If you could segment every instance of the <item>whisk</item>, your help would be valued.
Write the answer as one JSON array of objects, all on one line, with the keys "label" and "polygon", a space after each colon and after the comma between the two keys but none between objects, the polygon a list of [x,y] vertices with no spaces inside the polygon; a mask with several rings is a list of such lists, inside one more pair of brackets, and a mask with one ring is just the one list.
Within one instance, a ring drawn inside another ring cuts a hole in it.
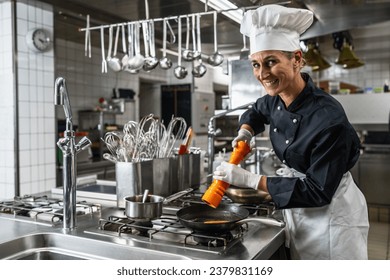
[{"label": "whisk", "polygon": [[[166,130],[165,136],[163,138],[160,144],[160,152],[159,157],[162,158],[166,157],[170,157],[174,146],[176,142],[178,139],[182,139],[186,131],[187,125],[185,119],[180,117],[172,117],[172,118]],[[177,129],[177,131],[175,135],[174,130]]]}]

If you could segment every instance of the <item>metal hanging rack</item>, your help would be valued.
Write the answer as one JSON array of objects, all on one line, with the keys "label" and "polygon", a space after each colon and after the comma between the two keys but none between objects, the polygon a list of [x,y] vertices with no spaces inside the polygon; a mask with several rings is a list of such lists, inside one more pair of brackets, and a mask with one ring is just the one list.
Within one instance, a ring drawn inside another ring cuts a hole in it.
[{"label": "metal hanging rack", "polygon": [[[79,28],[79,32],[85,32],[85,55],[91,57],[91,31],[97,30],[100,31],[101,44],[102,52],[102,73],[107,73],[106,59],[105,52],[104,33],[106,29],[112,30],[114,28],[118,29],[122,27],[122,36],[124,36],[124,26],[128,26],[130,31],[131,26],[140,26],[152,24],[156,22],[163,22],[167,24],[174,38],[174,34],[168,20],[175,20],[180,23],[183,18],[197,18],[200,20],[200,16],[210,15],[214,16],[216,13],[218,14],[241,10],[243,14],[247,10],[258,8],[259,5],[236,8],[217,10],[208,11],[208,0],[206,0],[205,5],[205,11],[203,12],[194,13],[150,19],[149,16],[149,7],[148,0],[145,0],[146,18],[144,19],[129,21],[118,23],[95,26],[91,27],[90,24],[90,18],[88,14],[85,20],[87,20],[85,28]],[[290,1],[285,1],[277,3],[281,5],[287,4],[292,2]],[[199,43],[200,41],[200,27],[198,24],[198,37]],[[196,76],[193,70],[194,77],[202,77],[205,72],[205,70],[202,75]],[[199,58],[200,63],[201,65],[201,56]],[[131,35],[129,30],[129,39]],[[146,72],[151,70],[146,70],[142,67]],[[200,42],[198,46],[200,50]],[[134,73],[138,73],[138,70],[134,72]],[[109,46],[109,53],[111,49]],[[111,34],[109,40],[111,40]],[[131,43],[133,45],[133,39]],[[111,56],[110,52],[108,55]],[[144,32],[144,37],[146,36]],[[174,39],[172,43],[174,43]],[[124,69],[122,66],[122,70]]]},{"label": "metal hanging rack", "polygon": [[[146,19],[137,20],[111,24],[104,25],[82,28],[79,29],[80,32],[98,30],[104,29],[112,27],[116,27],[129,24],[141,23],[146,22],[158,22],[166,20],[175,20],[188,17],[197,16],[211,15],[215,13],[214,9],[213,11],[209,11],[187,14],[179,15],[160,18]],[[243,11],[243,13],[247,10],[254,9],[259,7],[259,5],[254,5],[256,6],[249,6],[232,9],[219,10],[215,10],[219,14],[232,11],[241,10]],[[292,2],[290,1],[283,1],[285,2],[280,2],[276,4],[283,5],[288,4]]]},{"label": "metal hanging rack", "polygon": [[[199,16],[210,15],[214,13],[216,11],[206,11],[208,12],[203,12],[187,14],[172,16],[161,18],[146,19],[130,21],[126,22],[110,24],[97,26],[82,28],[79,29],[80,32],[87,31],[99,30],[102,28],[104,29],[112,27],[116,27],[124,25],[131,24],[147,22],[158,22],[166,20],[177,20],[177,19],[189,17],[194,16]],[[217,11],[217,13],[219,13],[237,10],[243,10],[243,12],[246,10],[252,9],[257,7],[259,6],[250,6],[252,7],[247,7],[234,9],[222,10]]]}]

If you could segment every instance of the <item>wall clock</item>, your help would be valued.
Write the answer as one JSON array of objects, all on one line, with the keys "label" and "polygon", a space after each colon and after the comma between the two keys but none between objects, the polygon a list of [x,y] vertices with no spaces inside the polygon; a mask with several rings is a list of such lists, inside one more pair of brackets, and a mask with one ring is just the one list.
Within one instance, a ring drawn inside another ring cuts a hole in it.
[{"label": "wall clock", "polygon": [[29,31],[28,32],[26,36],[26,40],[28,48],[36,52],[44,52],[48,50],[51,46],[52,42],[49,32],[43,29],[37,28]]}]

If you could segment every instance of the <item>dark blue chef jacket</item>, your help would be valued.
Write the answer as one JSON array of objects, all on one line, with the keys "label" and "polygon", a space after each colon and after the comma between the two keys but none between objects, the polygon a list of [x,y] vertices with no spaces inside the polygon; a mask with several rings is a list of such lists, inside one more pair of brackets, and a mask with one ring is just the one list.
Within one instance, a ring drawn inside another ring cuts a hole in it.
[{"label": "dark blue chef jacket", "polygon": [[351,169],[357,161],[360,153],[360,141],[355,131],[349,122],[340,103],[327,93],[315,86],[308,74],[301,73],[307,85],[287,109],[279,96],[266,95],[258,99],[252,108],[245,111],[240,120],[240,125],[249,124],[256,134],[265,131],[265,123],[270,125],[270,137],[275,153],[284,164],[306,175],[305,179],[282,177],[267,177],[268,189],[277,208],[316,207],[329,204],[339,184],[344,173]]}]

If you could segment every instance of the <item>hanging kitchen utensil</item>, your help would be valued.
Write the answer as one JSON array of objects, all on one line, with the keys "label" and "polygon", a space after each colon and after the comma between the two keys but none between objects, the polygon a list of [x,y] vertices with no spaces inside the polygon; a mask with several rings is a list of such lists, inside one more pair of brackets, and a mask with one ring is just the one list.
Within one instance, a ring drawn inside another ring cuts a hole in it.
[{"label": "hanging kitchen utensil", "polygon": [[188,72],[185,67],[184,68],[181,64],[182,54],[182,46],[181,48],[182,41],[182,37],[181,30],[182,32],[181,23],[181,17],[179,17],[178,20],[178,64],[174,69],[174,73],[175,77],[179,79],[183,79],[187,76]]},{"label": "hanging kitchen utensil", "polygon": [[112,42],[113,36],[113,27],[111,24],[109,27],[109,44],[108,48],[106,61],[108,62],[111,58],[112,48],[113,40]]},{"label": "hanging kitchen utensil", "polygon": [[102,73],[107,73],[107,63],[105,53],[104,35],[104,29],[103,25],[100,29],[101,40],[102,57]]},{"label": "hanging kitchen utensil", "polygon": [[214,25],[214,53],[208,57],[208,58],[207,62],[211,65],[213,66],[217,66],[221,64],[224,60],[224,56],[218,51],[217,36],[217,11],[214,11],[214,17],[213,15]]},{"label": "hanging kitchen utensil", "polygon": [[124,55],[121,60],[122,67],[123,71],[127,66],[129,58],[126,45],[127,45],[129,38],[127,41],[126,38],[125,25],[123,24],[121,25],[122,37],[122,48]]},{"label": "hanging kitchen utensil", "polygon": [[249,50],[246,45],[246,37],[243,33],[242,38],[243,36],[243,47],[240,52],[240,60],[247,60],[249,55]]},{"label": "hanging kitchen utensil", "polygon": [[87,57],[91,58],[91,43],[90,26],[90,16],[89,13],[86,17],[86,23],[85,40],[85,56],[89,56]]},{"label": "hanging kitchen utensil", "polygon": [[193,60],[197,59],[201,56],[201,52],[199,51],[197,47],[197,43],[196,30],[197,30],[196,25],[196,16],[194,13],[192,16],[192,29],[191,27],[192,35],[192,42],[193,50],[192,54]]},{"label": "hanging kitchen utensil", "polygon": [[167,34],[167,19],[165,18],[163,22],[163,56],[160,60],[159,63],[161,68],[165,70],[171,68],[172,66],[172,61],[166,55]]},{"label": "hanging kitchen utensil", "polygon": [[111,36],[113,35],[113,31],[111,25],[110,28],[110,37],[109,52],[107,60],[108,60],[108,66],[115,72],[119,72],[121,69],[121,63],[119,59],[119,58],[116,57],[120,30],[120,26],[117,27],[116,32],[114,46],[113,52],[113,56],[111,58],[111,47],[112,43]]},{"label": "hanging kitchen utensil", "polygon": [[[143,70],[148,72],[152,70],[158,65],[159,61],[156,57],[155,48],[155,44],[154,23],[153,21],[149,21],[146,26],[147,26],[148,31],[146,40],[146,42],[144,37],[144,43],[150,47],[146,48],[145,46],[145,57],[143,66]],[[149,53],[146,53],[147,48],[149,51]]]},{"label": "hanging kitchen utensil", "polygon": [[187,16],[186,19],[186,46],[184,50],[182,52],[182,58],[186,61],[193,61],[193,51],[189,49],[189,42],[191,30],[190,25],[191,27],[190,20],[189,16]]},{"label": "hanging kitchen utensil", "polygon": [[132,24],[131,23],[127,23],[127,55],[123,57],[122,61],[123,65],[123,70],[130,73],[136,73],[138,72],[131,67],[132,65],[129,63],[132,58],[133,58],[134,54],[134,28]]},{"label": "hanging kitchen utensil", "polygon": [[170,44],[174,44],[176,41],[176,37],[174,32],[169,22],[169,20],[166,21],[166,22],[170,32],[170,40],[167,42]]},{"label": "hanging kitchen utensil", "polygon": [[131,59],[130,57],[128,64],[130,69],[134,70],[135,71],[141,70],[144,64],[145,57],[141,54],[140,49],[140,28],[141,26],[139,22],[136,22],[133,26],[133,33],[133,55]]},{"label": "hanging kitchen utensil", "polygon": [[[199,78],[204,76],[207,71],[207,67],[202,63],[202,59],[200,54],[198,60],[199,64],[192,69],[192,73],[194,77]],[[200,17],[201,17],[198,13],[197,19],[197,23],[196,21],[197,27],[197,50],[201,55],[201,38],[200,21]]]}]

